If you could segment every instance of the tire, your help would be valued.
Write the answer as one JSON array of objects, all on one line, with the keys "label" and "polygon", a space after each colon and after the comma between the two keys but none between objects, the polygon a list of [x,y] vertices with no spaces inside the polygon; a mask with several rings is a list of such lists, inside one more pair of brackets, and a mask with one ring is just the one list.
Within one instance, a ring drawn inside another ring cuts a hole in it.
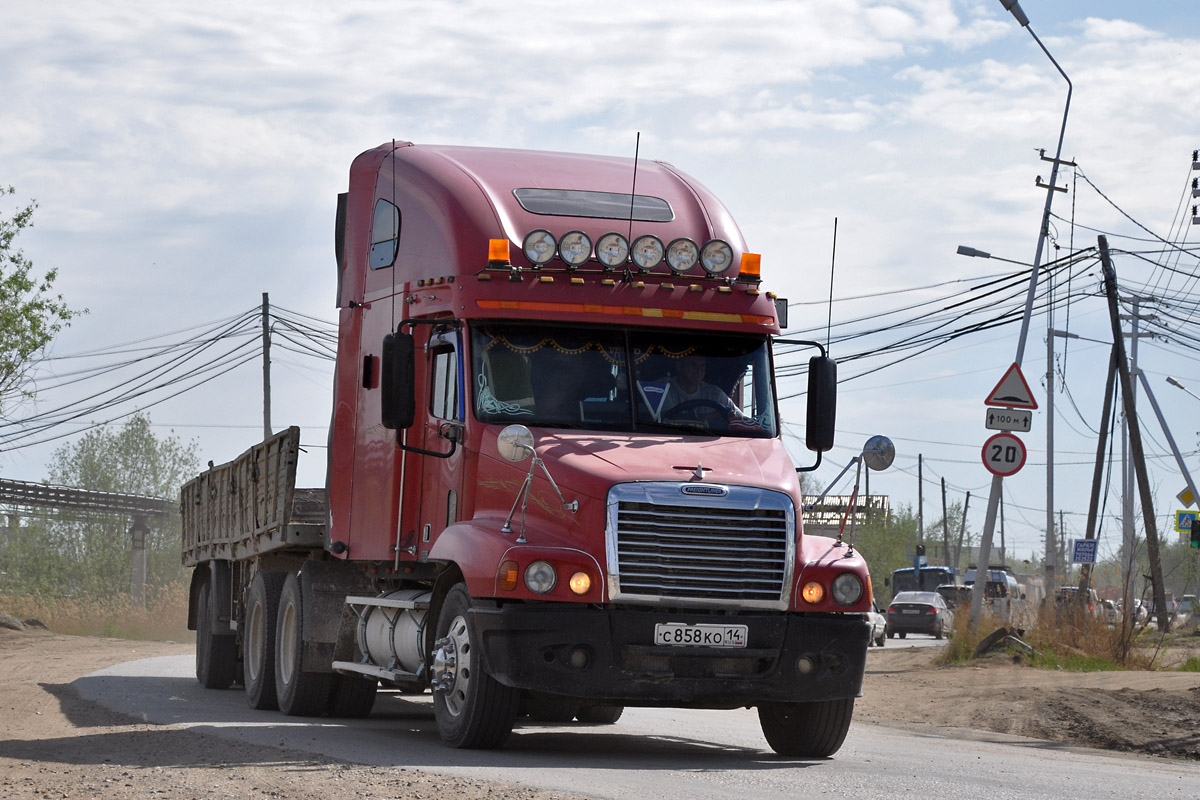
[{"label": "tire", "polygon": [[334,675],[327,709],[330,716],[344,718],[363,718],[368,716],[373,707],[378,689],[378,682],[373,679],[342,675]]},{"label": "tire", "polygon": [[885,643],[885,635],[881,633],[875,640],[875,645],[878,647],[883,647]]},{"label": "tire", "polygon": [[243,638],[243,655],[244,683],[248,704],[255,709],[278,709],[275,682],[276,626],[279,601],[285,577],[283,573],[259,571],[251,582],[245,617],[245,630]]},{"label": "tire", "polygon": [[318,716],[325,712],[330,702],[333,673],[311,671],[304,659],[303,623],[305,612],[299,574],[289,573],[285,580],[279,602],[276,633],[275,685],[280,712],[290,716]]},{"label": "tire", "polygon": [[519,692],[501,684],[486,672],[482,664],[482,654],[472,639],[468,617],[470,598],[465,586],[461,583],[454,586],[447,594],[436,622],[436,633],[432,653],[432,675],[434,714],[439,734],[446,745],[455,748],[490,749],[500,747],[511,733],[518,707]]},{"label": "tire", "polygon": [[576,719],[581,723],[596,724],[614,724],[619,720],[623,713],[625,707],[617,705],[601,705],[580,708],[576,715]]},{"label": "tire", "polygon": [[886,634],[887,638],[892,639],[890,638],[894,638],[895,634],[894,632],[889,630]]},{"label": "tire", "polygon": [[768,743],[778,755],[805,758],[826,758],[836,753],[844,742],[853,714],[854,698],[837,700],[801,703],[771,703],[758,707],[761,728]]},{"label": "tire", "polygon": [[901,632],[897,635],[902,639],[905,639],[907,634],[906,632]]},{"label": "tire", "polygon": [[934,633],[935,639],[940,640],[944,638],[944,628],[943,624],[939,622],[936,629]]},{"label": "tire", "polygon": [[228,689],[236,680],[238,669],[237,644],[235,635],[219,635],[212,633],[212,608],[211,585],[206,582],[200,589],[197,605],[196,677],[200,684],[208,689]]}]

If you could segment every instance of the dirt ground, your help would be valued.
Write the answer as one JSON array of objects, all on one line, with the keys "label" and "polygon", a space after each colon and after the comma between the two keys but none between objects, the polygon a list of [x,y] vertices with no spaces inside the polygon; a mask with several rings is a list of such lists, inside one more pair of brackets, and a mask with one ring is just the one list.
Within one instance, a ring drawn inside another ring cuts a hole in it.
[{"label": "dirt ground", "polygon": [[[422,800],[454,796],[468,800],[548,800],[565,796],[512,785],[436,776],[410,769],[367,767],[323,760],[306,753],[228,742],[196,733],[143,723],[80,700],[71,689],[72,681],[95,670],[128,660],[194,652],[190,645],[62,636],[35,629],[17,631],[0,628],[0,796],[7,800],[85,798],[174,800],[231,796],[322,800],[348,793],[362,799],[403,797]],[[868,723],[954,736],[969,728],[1178,759],[1200,760],[1200,673],[1162,672],[1078,673],[1032,669],[999,654],[961,667],[934,665],[935,648],[916,648],[892,641],[870,651],[863,697],[856,704],[855,724]]]}]

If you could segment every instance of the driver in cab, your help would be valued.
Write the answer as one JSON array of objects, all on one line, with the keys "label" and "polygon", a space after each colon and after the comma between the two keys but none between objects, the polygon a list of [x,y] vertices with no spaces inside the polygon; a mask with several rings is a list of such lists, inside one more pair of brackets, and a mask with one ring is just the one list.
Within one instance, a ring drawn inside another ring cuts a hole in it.
[{"label": "driver in cab", "polygon": [[684,356],[678,359],[674,374],[670,377],[662,406],[665,410],[664,417],[682,414],[696,420],[750,421],[735,405],[728,395],[718,387],[704,380],[707,361],[703,356]]}]

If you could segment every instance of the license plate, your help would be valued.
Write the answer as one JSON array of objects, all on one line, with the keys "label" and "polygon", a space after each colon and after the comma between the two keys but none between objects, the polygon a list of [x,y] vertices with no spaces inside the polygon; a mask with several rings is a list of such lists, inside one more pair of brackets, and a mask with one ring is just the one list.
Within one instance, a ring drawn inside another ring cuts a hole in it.
[{"label": "license plate", "polygon": [[911,609],[905,609],[900,612],[907,615],[916,614],[921,613],[917,610]]},{"label": "license plate", "polygon": [[692,646],[726,648],[745,648],[747,644],[748,626],[743,625],[696,624],[676,623],[660,623],[655,625],[655,641],[656,645],[677,646]]}]

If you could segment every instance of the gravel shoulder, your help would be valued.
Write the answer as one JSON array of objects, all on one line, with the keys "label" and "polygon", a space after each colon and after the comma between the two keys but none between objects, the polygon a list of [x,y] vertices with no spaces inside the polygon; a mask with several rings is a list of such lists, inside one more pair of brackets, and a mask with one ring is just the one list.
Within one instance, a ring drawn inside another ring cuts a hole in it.
[{"label": "gravel shoulder", "polygon": [[[192,654],[194,645],[63,636],[39,630],[0,631],[0,796],[13,800],[101,796],[118,800],[137,798],[279,797],[318,800],[350,793],[359,798],[443,799],[448,793],[464,800],[544,800],[568,797],[518,786],[434,775],[404,768],[368,767],[314,758],[311,754],[280,748],[252,746],[142,722],[80,700],[70,684],[79,677],[113,664],[156,656]],[[891,645],[870,650],[863,697],[857,702],[855,724],[867,723],[944,735],[1012,734],[1083,746],[1200,761],[1200,673],[1162,672],[1078,673],[1031,669],[998,655],[968,665],[948,666],[933,663],[938,649]]]}]

